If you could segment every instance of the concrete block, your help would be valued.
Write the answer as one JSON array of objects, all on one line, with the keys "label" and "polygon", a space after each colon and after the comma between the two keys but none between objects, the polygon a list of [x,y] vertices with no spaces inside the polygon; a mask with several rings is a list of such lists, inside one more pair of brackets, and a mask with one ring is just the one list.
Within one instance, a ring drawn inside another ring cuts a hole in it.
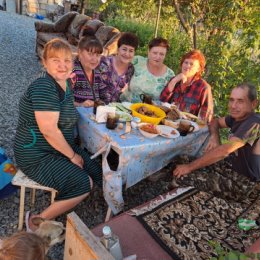
[{"label": "concrete block", "polygon": [[6,1],[6,10],[7,12],[16,13],[16,0],[10,0]]}]

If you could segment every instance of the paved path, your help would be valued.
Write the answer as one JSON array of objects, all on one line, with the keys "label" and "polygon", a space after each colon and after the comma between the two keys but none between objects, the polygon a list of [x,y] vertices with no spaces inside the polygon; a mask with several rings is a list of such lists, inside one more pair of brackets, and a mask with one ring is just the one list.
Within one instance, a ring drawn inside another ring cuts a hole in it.
[{"label": "paved path", "polygon": [[0,11],[0,147],[4,148],[9,156],[13,159],[13,144],[18,117],[18,104],[21,96],[30,83],[39,73],[41,69],[40,63],[34,52],[35,44],[35,34],[34,25],[35,19],[25,16],[3,11]]},{"label": "paved path", "polygon": [[[11,158],[13,158],[13,144],[18,117],[18,105],[20,98],[30,83],[41,71],[41,66],[39,61],[34,52],[35,42],[34,19],[29,17],[6,12],[0,10],[0,147],[3,147]],[[167,178],[162,178],[156,182],[151,183],[145,180],[130,188],[124,192],[125,204],[125,210],[132,208],[168,191],[168,185],[171,178],[169,175]],[[89,228],[103,222],[106,212],[107,206],[103,198],[102,189],[94,188],[87,199],[80,203],[74,210]],[[18,193],[0,201],[0,238],[8,236],[17,231],[18,218],[19,198]],[[29,194],[27,193],[25,205],[25,210],[30,210],[34,213],[38,213],[48,206],[50,197],[48,193],[36,192],[36,203],[35,208],[29,208]],[[49,255],[52,260],[63,260],[64,243],[51,248]],[[66,218],[66,213],[56,220],[65,222]]]}]

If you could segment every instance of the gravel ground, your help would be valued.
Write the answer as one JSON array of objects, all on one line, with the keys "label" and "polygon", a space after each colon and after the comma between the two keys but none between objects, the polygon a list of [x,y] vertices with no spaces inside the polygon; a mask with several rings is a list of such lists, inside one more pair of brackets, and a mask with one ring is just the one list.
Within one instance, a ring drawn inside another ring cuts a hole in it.
[{"label": "gravel ground", "polygon": [[[8,156],[14,160],[13,145],[16,126],[18,119],[18,103],[21,96],[30,83],[41,71],[41,65],[34,52],[35,44],[35,34],[34,25],[35,19],[25,16],[9,13],[4,11],[0,11],[0,81],[1,87],[0,104],[0,147],[4,148]],[[171,179],[170,169],[165,167],[161,172],[166,174],[158,181],[152,182],[146,179],[124,192],[125,206],[125,211],[143,203],[169,190],[168,186]],[[88,227],[91,228],[103,222],[104,220],[107,207],[102,195],[102,190],[96,187],[92,191],[90,196],[74,209],[75,211]],[[19,190],[18,193],[0,201],[0,237],[5,237],[10,235],[17,231],[18,219],[19,197]],[[36,213],[40,212],[50,204],[50,194],[39,191],[36,192],[36,204],[34,209],[29,208],[29,200],[25,204],[25,210],[31,210]],[[64,243],[55,246],[50,250],[49,255],[50,259],[63,260]],[[65,223],[66,219],[66,214],[56,219]]]}]

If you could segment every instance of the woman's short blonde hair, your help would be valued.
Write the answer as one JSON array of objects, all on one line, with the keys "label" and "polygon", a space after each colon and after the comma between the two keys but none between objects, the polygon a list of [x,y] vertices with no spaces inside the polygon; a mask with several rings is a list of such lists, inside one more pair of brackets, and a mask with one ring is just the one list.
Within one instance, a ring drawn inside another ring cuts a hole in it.
[{"label": "woman's short blonde hair", "polygon": [[63,52],[69,55],[70,56],[72,56],[72,52],[70,47],[68,43],[63,40],[59,39],[60,38],[55,38],[45,44],[42,56],[43,59],[45,60],[49,58],[51,58],[55,56],[57,52]]},{"label": "woman's short blonde hair", "polygon": [[3,241],[2,246],[0,249],[0,259],[9,260],[44,260],[45,258],[45,246],[44,241],[40,237],[33,233],[24,232],[24,231],[22,232],[16,233],[10,237],[9,237],[4,240]]}]

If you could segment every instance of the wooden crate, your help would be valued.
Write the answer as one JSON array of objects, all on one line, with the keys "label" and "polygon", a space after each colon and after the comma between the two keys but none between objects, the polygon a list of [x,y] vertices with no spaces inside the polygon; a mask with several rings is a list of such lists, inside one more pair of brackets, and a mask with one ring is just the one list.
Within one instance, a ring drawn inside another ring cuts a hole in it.
[{"label": "wooden crate", "polygon": [[92,233],[77,215],[74,211],[67,216],[66,233],[65,247],[64,256],[64,260],[114,260],[116,259],[112,256]]}]

